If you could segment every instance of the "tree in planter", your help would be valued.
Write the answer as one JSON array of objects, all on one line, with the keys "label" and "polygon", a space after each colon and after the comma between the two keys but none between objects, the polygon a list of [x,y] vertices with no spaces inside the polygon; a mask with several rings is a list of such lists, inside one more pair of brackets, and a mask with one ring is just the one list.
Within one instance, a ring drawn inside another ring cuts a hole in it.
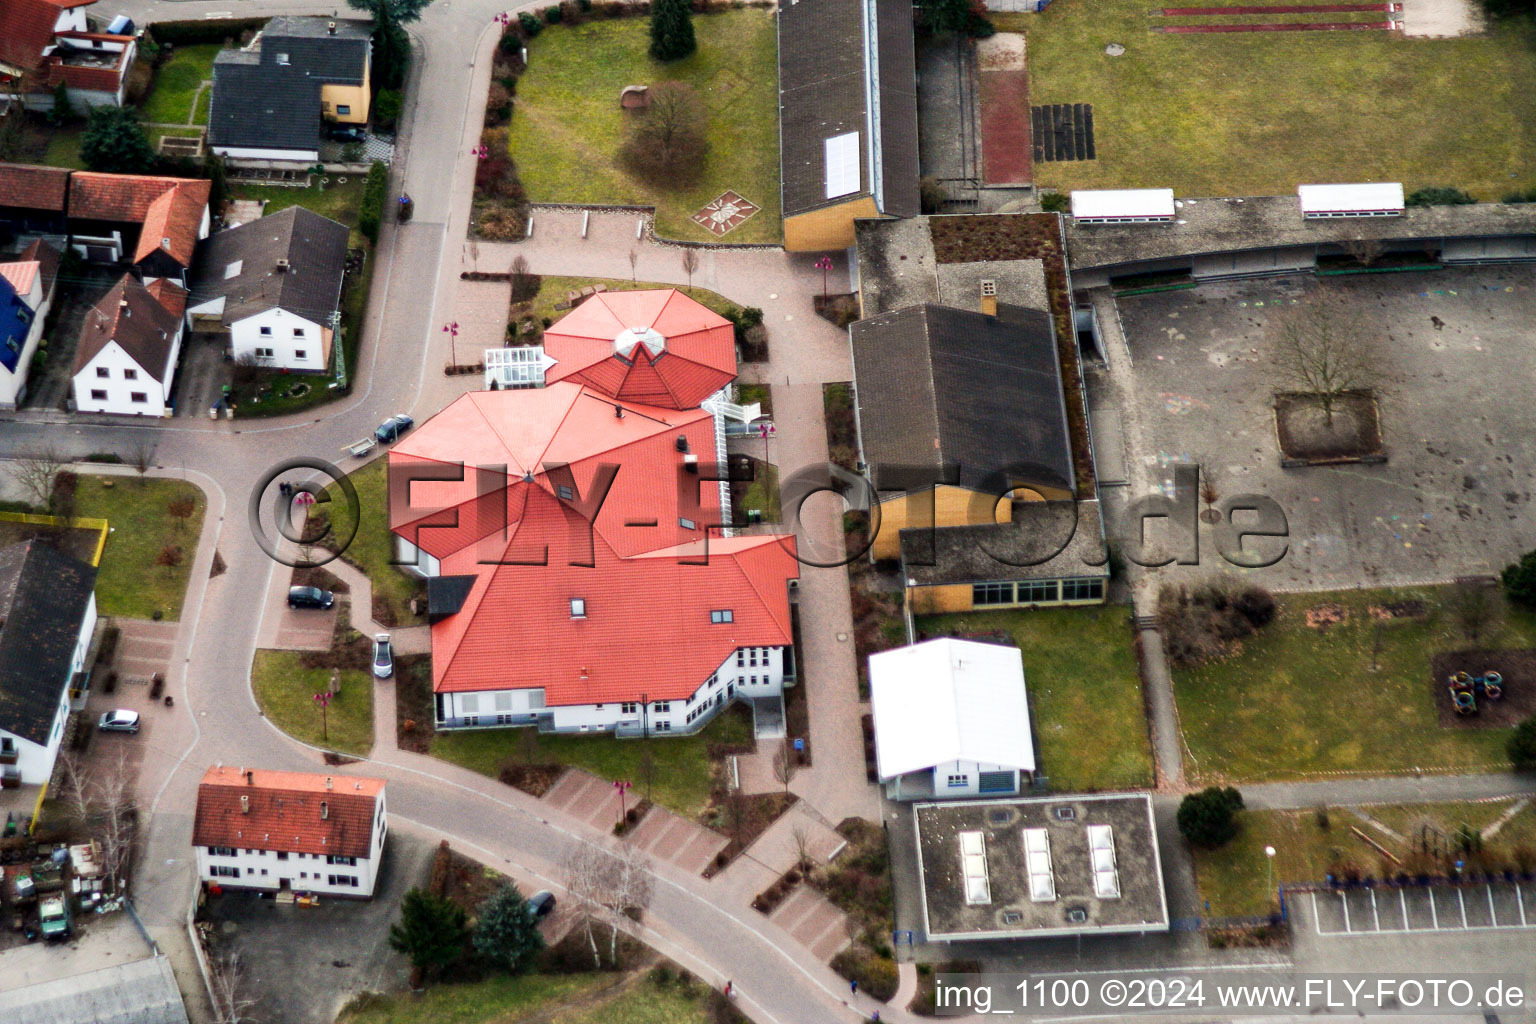
[{"label": "tree in planter", "polygon": [[1508,566],[1502,571],[1501,580],[1506,598],[1512,603],[1528,609],[1536,609],[1536,549],[1525,554],[1517,561]]},{"label": "tree in planter", "polygon": [[473,946],[478,953],[514,975],[522,973],[530,964],[534,956],[544,948],[544,942],[532,911],[515,885],[503,884],[481,904],[473,938]]},{"label": "tree in planter", "polygon": [[458,960],[463,952],[467,930],[464,911],[454,902],[419,888],[413,888],[406,893],[401,906],[401,920],[389,928],[389,946],[410,958],[413,966],[412,985],[418,988],[425,975],[435,974]]},{"label": "tree in planter", "polygon": [[1177,813],[1178,825],[1181,833],[1191,844],[1208,848],[1220,847],[1236,837],[1239,827],[1236,815],[1244,806],[1241,794],[1234,788],[1213,787],[1184,797]]},{"label": "tree in planter", "polygon": [[620,149],[620,160],[636,174],[659,183],[688,184],[702,168],[707,149],[708,111],[691,85],[678,82],[662,82],[650,88],[648,106],[631,121],[627,136]]},{"label": "tree in planter", "polygon": [[696,42],[691,19],[692,13],[690,0],[654,0],[651,7],[650,22],[651,43],[649,52],[654,59],[665,62],[673,61],[687,56],[696,50]]},{"label": "tree in planter", "polygon": [[102,105],[91,109],[81,140],[80,156],[91,171],[129,174],[146,173],[154,168],[156,157],[133,108]]},{"label": "tree in planter", "polygon": [[1507,753],[1514,768],[1518,771],[1536,771],[1536,716],[1527,719],[1517,727],[1507,744]]},{"label": "tree in planter", "polygon": [[792,780],[796,773],[797,767],[788,739],[784,739],[776,752],[772,764],[774,778],[783,785],[785,795],[789,795]]},{"label": "tree in planter", "polygon": [[1306,304],[1288,309],[1274,318],[1269,348],[1269,372],[1276,390],[1293,392],[1315,399],[1330,429],[1334,426],[1334,416],[1343,398],[1353,392],[1383,389],[1387,379],[1381,368],[1380,332],[1337,294],[1322,293]]}]

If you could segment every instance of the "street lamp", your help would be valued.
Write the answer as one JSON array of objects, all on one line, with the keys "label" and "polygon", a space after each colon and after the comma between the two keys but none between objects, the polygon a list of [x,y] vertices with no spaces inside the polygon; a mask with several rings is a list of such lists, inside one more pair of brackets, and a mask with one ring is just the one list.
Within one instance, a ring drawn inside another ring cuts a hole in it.
[{"label": "street lamp", "polygon": [[625,795],[632,785],[628,780],[618,780],[613,782],[613,787],[618,791],[620,803],[620,808],[619,821],[621,826],[625,819]]},{"label": "street lamp", "polygon": [[764,464],[767,465],[769,461],[768,439],[776,434],[776,429],[774,425],[770,423],[765,422],[758,425],[759,433],[764,442]]},{"label": "street lamp", "polygon": [[1272,892],[1274,887],[1273,876],[1273,860],[1277,852],[1275,847],[1267,845],[1264,849],[1267,866],[1268,889]]},{"label": "street lamp", "polygon": [[450,334],[451,352],[452,365],[457,366],[456,349],[456,338],[459,331],[459,325],[455,322],[451,322],[442,328],[443,332]]},{"label": "street lamp", "polygon": [[814,266],[823,271],[823,300],[825,304],[827,298],[828,286],[827,275],[833,265],[832,257],[828,256],[823,256],[816,261]]},{"label": "street lamp", "polygon": [[327,692],[313,694],[313,699],[322,712],[322,727],[323,741],[328,743],[327,709],[331,699],[331,694]]}]

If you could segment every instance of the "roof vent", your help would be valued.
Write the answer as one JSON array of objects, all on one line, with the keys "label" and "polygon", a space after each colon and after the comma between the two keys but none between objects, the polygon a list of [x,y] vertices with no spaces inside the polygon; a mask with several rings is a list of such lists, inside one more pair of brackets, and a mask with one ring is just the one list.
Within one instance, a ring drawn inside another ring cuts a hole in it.
[{"label": "roof vent", "polygon": [[328,801],[320,801],[320,816],[321,820],[328,820]]},{"label": "roof vent", "polygon": [[335,35],[337,29],[337,25],[335,21],[328,21],[327,26],[328,34]]},{"label": "roof vent", "polygon": [[616,403],[614,406],[614,412],[615,418],[622,419],[624,416],[624,412],[622,406]]},{"label": "roof vent", "polygon": [[333,780],[331,776],[326,776],[324,785],[326,790],[330,790],[333,789]]},{"label": "roof vent", "polygon": [[1054,816],[1057,820],[1066,821],[1075,820],[1076,816],[1076,812],[1074,807],[1067,805],[1054,807]]},{"label": "roof vent", "polygon": [[241,794],[241,810],[242,814],[248,814],[250,811],[250,800],[248,795]]},{"label": "roof vent", "polygon": [[290,261],[284,257],[276,261],[276,271],[279,273],[285,273],[289,271],[290,267]]},{"label": "roof vent", "polygon": [[1022,914],[1017,911],[1005,911],[1002,915],[1002,923],[1009,925],[1014,925],[1019,924],[1022,920]]},{"label": "roof vent", "polygon": [[1071,907],[1066,910],[1065,918],[1067,922],[1075,924],[1082,924],[1087,922],[1088,916],[1086,908],[1080,907]]},{"label": "roof vent", "polygon": [[1013,816],[1013,812],[1005,808],[1000,808],[992,810],[988,814],[988,819],[991,824],[998,825],[1005,825],[1009,823]]},{"label": "roof vent", "polygon": [[243,773],[246,779],[247,785],[254,785],[254,772],[250,770],[243,770]]},{"label": "roof vent", "polygon": [[675,444],[677,452],[687,453],[689,450],[689,442],[686,435],[680,434],[676,438]]},{"label": "roof vent", "polygon": [[980,282],[981,296],[997,296],[997,291],[996,282],[992,279],[985,279]]}]

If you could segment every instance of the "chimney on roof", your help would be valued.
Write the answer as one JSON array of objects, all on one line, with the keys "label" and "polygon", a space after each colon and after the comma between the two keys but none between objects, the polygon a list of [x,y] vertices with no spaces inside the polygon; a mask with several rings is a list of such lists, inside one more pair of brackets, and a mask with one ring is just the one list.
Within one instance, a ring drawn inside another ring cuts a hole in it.
[{"label": "chimney on roof", "polygon": [[614,406],[614,412],[615,418],[622,419],[624,415],[622,406],[616,403]]},{"label": "chimney on roof", "polygon": [[320,801],[320,816],[321,820],[328,820],[328,801]]},{"label": "chimney on roof", "polygon": [[995,280],[985,279],[980,282],[980,310],[985,315],[997,317],[997,290]]},{"label": "chimney on roof", "polygon": [[250,810],[250,801],[248,795],[242,794],[241,797],[241,814],[249,814]]},{"label": "chimney on roof", "polygon": [[676,451],[683,453],[689,452],[689,443],[686,435],[678,434],[675,443]]},{"label": "chimney on roof", "polygon": [[325,779],[325,788],[330,791],[333,787],[333,782],[332,777],[327,776]]},{"label": "chimney on roof", "polygon": [[243,773],[246,779],[248,785],[254,785],[254,772],[251,770],[243,770]]},{"label": "chimney on roof", "polygon": [[328,34],[335,35],[337,26],[335,21],[330,21],[327,26]]},{"label": "chimney on roof", "polygon": [[171,244],[171,239],[168,237],[163,237],[161,244],[162,248],[169,251]]},{"label": "chimney on roof", "polygon": [[284,257],[276,261],[276,273],[287,273],[290,268],[290,261]]}]

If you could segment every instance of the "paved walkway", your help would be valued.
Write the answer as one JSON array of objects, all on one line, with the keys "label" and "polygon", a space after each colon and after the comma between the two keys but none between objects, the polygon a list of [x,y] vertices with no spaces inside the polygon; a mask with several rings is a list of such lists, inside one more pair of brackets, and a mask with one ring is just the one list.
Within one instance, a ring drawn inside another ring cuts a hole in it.
[{"label": "paved walkway", "polygon": [[653,806],[627,839],[631,845],[653,857],[671,863],[692,874],[700,874],[730,842],[726,837],[661,807]]},{"label": "paved walkway", "polygon": [[773,910],[768,919],[782,928],[817,958],[825,962],[852,943],[850,920],[843,913],[808,886],[801,885]]}]

